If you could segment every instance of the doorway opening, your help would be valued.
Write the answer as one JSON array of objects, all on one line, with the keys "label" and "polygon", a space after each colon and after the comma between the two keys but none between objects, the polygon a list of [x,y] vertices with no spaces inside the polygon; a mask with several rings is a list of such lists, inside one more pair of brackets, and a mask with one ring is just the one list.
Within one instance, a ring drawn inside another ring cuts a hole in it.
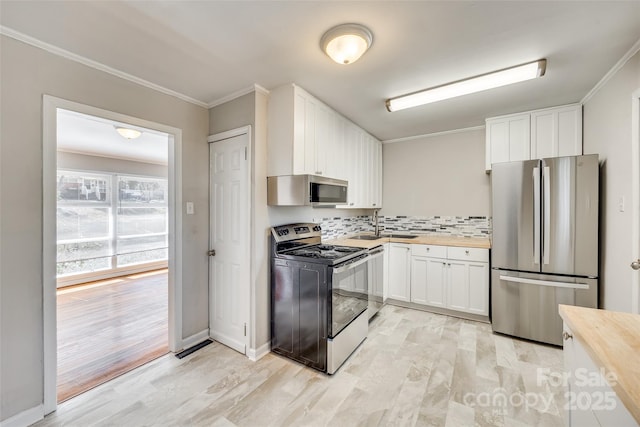
[{"label": "doorway opening", "polygon": [[[83,392],[169,352],[181,349],[181,280],[181,212],[180,181],[181,130],[45,95],[43,105],[43,228],[44,314],[45,414],[54,411],[58,403]],[[133,131],[121,133],[119,127]]]},{"label": "doorway opening", "polygon": [[[56,235],[57,313],[57,398],[59,403],[137,367],[168,352],[168,309],[167,265],[168,257],[168,134],[147,129],[135,128],[110,120],[58,108],[57,117]],[[125,137],[118,132],[126,129]]]}]

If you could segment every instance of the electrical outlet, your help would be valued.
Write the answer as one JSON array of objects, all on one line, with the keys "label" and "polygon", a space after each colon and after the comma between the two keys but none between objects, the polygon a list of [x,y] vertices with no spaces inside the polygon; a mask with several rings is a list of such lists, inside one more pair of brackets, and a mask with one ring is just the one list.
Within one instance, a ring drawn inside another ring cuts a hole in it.
[{"label": "electrical outlet", "polygon": [[194,213],[194,203],[192,202],[186,202],[186,211],[187,215],[193,215]]}]

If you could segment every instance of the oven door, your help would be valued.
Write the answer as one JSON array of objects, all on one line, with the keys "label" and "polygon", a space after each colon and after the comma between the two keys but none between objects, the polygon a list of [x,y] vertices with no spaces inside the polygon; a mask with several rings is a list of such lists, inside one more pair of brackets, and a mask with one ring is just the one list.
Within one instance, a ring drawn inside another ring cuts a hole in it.
[{"label": "oven door", "polygon": [[331,309],[329,321],[329,337],[332,338],[338,335],[342,330],[368,308],[368,288],[369,284],[368,271],[368,255],[365,254],[341,264],[333,267],[331,276]]}]

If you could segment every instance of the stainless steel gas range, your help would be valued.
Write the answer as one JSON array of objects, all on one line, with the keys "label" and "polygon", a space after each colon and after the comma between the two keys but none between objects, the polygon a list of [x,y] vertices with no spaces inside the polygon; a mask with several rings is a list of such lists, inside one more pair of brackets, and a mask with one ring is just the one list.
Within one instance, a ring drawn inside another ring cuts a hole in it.
[{"label": "stainless steel gas range", "polygon": [[302,223],[272,227],[271,268],[271,347],[272,351],[324,372],[333,374],[366,337],[368,332],[368,253],[366,249],[321,244],[321,229],[318,224]]}]

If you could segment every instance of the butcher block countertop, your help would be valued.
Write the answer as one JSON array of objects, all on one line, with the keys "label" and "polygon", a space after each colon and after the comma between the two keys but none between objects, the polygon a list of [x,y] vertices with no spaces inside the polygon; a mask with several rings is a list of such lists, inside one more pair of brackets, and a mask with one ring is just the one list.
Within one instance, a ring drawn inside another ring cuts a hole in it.
[{"label": "butcher block countertop", "polygon": [[476,248],[490,249],[491,243],[489,238],[462,237],[456,236],[432,235],[418,235],[418,237],[408,239],[391,237],[384,237],[374,240],[361,240],[349,238],[330,239],[326,243],[337,245],[351,246],[369,249],[388,242],[397,243],[419,244],[428,245],[450,246]]},{"label": "butcher block countertop", "polygon": [[578,339],[598,368],[604,368],[607,373],[612,372],[617,380],[612,388],[636,421],[640,424],[640,315],[573,306],[559,305],[559,311],[560,315],[574,335],[574,339]]}]

